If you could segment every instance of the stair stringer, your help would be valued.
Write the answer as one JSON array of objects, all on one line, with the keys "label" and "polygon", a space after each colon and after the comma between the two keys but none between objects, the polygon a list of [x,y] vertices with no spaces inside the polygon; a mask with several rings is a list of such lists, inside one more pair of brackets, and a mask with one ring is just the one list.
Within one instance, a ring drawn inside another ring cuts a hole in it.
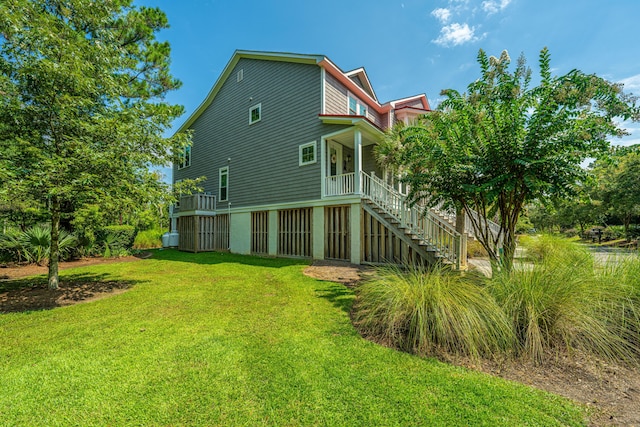
[{"label": "stair stringer", "polygon": [[433,265],[437,263],[448,262],[445,258],[441,256],[436,248],[422,240],[408,233],[402,228],[390,220],[390,216],[379,212],[370,201],[363,200],[362,207],[368,213],[388,230],[392,233],[399,239],[406,244],[426,262],[430,265]]}]

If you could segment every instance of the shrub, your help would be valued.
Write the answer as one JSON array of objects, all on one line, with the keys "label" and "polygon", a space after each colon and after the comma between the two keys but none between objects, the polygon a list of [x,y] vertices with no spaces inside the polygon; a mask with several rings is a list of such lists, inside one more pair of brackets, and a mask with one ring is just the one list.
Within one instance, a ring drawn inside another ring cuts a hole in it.
[{"label": "shrub", "polygon": [[[18,262],[24,261],[41,265],[44,261],[48,259],[50,252],[51,240],[50,236],[52,228],[48,225],[35,225],[22,232],[14,231],[3,235],[1,244],[5,252],[9,254],[13,261]],[[74,235],[60,229],[59,240],[60,260],[68,259],[78,242]]]},{"label": "shrub", "polygon": [[485,249],[480,242],[474,239],[467,239],[467,253],[469,257],[489,257],[488,253]]},{"label": "shrub", "polygon": [[538,263],[543,261],[553,264],[557,264],[561,267],[565,264],[576,265],[584,267],[586,271],[592,271],[593,265],[593,258],[585,247],[577,244],[575,240],[565,238],[546,234],[533,236],[520,236],[520,246],[524,249],[527,260]]},{"label": "shrub", "polygon": [[[489,290],[511,322],[523,356],[540,363],[550,350],[563,347],[569,350],[578,349],[612,360],[630,360],[636,351],[633,344],[622,332],[622,321],[618,313],[625,298],[625,288],[613,282],[606,282],[596,274],[592,255],[583,247],[566,239],[548,236],[522,240],[530,256],[538,262],[533,265],[529,264],[515,265],[512,271],[495,274],[489,282]],[[632,310],[636,312],[637,304]]]},{"label": "shrub", "polygon": [[[640,256],[637,253],[613,259],[597,272],[596,280],[596,286],[604,286],[603,292],[607,292],[611,295],[610,302],[599,309],[604,311],[610,327],[616,333],[632,345],[636,355],[640,357]],[[609,288],[614,288],[614,292]]]},{"label": "shrub", "polygon": [[136,236],[133,245],[133,249],[149,249],[162,247],[162,243],[161,238],[165,231],[166,230],[154,229],[149,230],[139,231]]},{"label": "shrub", "polygon": [[513,335],[507,320],[490,295],[477,283],[458,274],[438,269],[431,270],[413,269],[404,272],[396,268],[384,268],[377,271],[376,275],[357,289],[357,298],[354,316],[355,323],[363,333],[405,350],[422,355],[431,355],[446,351],[454,354],[476,356],[490,356],[507,352],[513,344]]},{"label": "shrub", "polygon": [[126,255],[132,247],[135,235],[135,227],[128,225],[114,225],[104,227],[98,232],[97,239],[98,244],[102,250],[102,255],[106,257]]},{"label": "shrub", "polygon": [[23,261],[22,250],[18,237],[21,232],[17,229],[8,229],[6,233],[0,235],[0,261],[5,262],[19,262]]},{"label": "shrub", "polygon": [[614,240],[626,238],[624,228],[624,226],[619,226],[611,225],[613,226],[609,226],[604,229],[603,238],[606,240]]}]

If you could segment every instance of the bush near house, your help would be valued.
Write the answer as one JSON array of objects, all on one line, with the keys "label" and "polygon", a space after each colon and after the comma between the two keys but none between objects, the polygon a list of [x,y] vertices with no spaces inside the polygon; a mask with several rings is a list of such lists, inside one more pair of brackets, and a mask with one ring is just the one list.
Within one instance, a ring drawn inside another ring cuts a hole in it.
[{"label": "bush near house", "polygon": [[509,271],[496,272],[491,279],[468,274],[460,275],[437,268],[429,271],[414,270],[390,272],[383,270],[358,288],[354,319],[364,333],[408,351],[428,355],[439,355],[443,351],[457,355],[516,357],[540,363],[562,351],[580,351],[609,360],[630,362],[637,365],[640,360],[640,257],[636,255],[624,261],[603,267],[595,264],[593,255],[575,241],[553,236],[525,237],[520,241],[526,250],[528,260]]},{"label": "bush near house", "polygon": [[136,235],[133,245],[133,249],[149,249],[158,248],[162,247],[162,243],[161,238],[165,231],[161,229],[151,229],[147,230],[138,231]]}]

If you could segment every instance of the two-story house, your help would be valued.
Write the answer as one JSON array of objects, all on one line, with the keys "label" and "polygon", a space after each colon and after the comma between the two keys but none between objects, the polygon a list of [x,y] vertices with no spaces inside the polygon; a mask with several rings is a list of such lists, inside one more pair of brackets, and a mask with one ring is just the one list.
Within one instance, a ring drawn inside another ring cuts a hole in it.
[{"label": "two-story house", "polygon": [[205,176],[204,193],[182,198],[173,215],[173,226],[179,232],[179,249],[189,251],[228,250],[234,253],[344,260],[356,263],[431,261],[444,258],[457,265],[464,262],[465,240],[445,218],[406,204],[401,191],[392,185],[375,161],[373,149],[384,136],[384,131],[399,120],[407,121],[430,110],[428,99],[422,94],[380,103],[363,68],[345,72],[323,55],[243,51],[236,51],[202,103],[178,131],[193,130],[193,145],[183,153],[173,172],[174,181]]}]

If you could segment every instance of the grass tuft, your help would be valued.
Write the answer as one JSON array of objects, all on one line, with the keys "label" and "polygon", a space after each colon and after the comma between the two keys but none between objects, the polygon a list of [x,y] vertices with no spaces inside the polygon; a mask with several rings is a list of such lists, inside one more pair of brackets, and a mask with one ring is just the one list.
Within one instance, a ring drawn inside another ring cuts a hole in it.
[{"label": "grass tuft", "polygon": [[355,322],[365,334],[378,337],[392,345],[422,355],[434,355],[443,351],[455,354],[476,357],[508,353],[515,341],[507,319],[491,297],[482,286],[456,273],[437,268],[432,270],[414,269],[403,271],[397,268],[383,268],[370,280],[359,287]]},{"label": "grass tuft", "polygon": [[619,312],[627,301],[634,313],[639,305],[625,297],[626,288],[595,271],[593,255],[584,247],[561,237],[541,236],[524,239],[522,243],[531,259],[536,260],[534,264],[515,265],[512,271],[495,274],[489,281],[489,291],[510,320],[519,343],[519,350],[522,356],[536,362],[543,362],[547,353],[562,347],[570,351],[577,349],[611,360],[632,361],[637,353],[636,346],[624,331],[624,325]]}]

